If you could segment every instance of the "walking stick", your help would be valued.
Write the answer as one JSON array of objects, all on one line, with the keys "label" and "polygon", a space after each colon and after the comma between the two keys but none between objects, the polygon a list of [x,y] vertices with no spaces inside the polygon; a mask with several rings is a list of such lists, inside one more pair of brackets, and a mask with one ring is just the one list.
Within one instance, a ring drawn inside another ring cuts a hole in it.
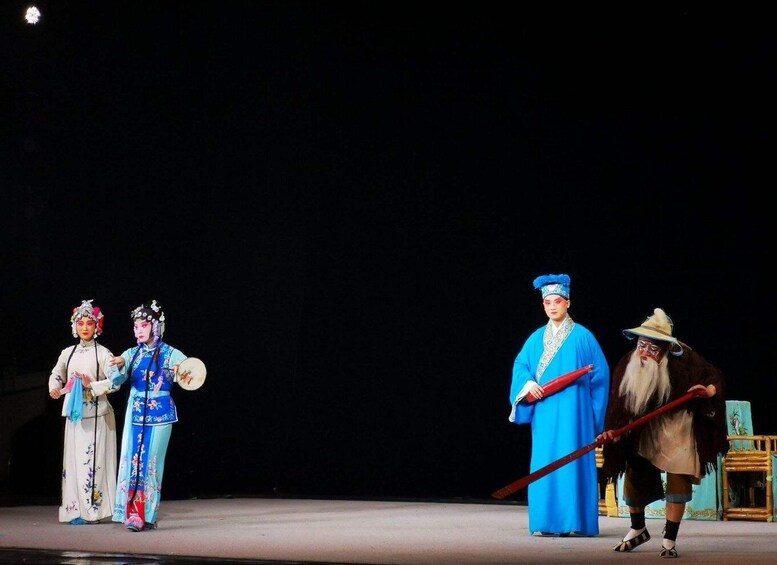
[{"label": "walking stick", "polygon": [[516,492],[531,483],[547,475],[566,464],[582,456],[600,446],[662,414],[677,407],[695,397],[705,395],[706,391],[702,389],[695,389],[667,404],[614,431],[611,439],[602,437],[594,442],[577,450],[506,486],[492,493],[492,497],[500,500]]}]

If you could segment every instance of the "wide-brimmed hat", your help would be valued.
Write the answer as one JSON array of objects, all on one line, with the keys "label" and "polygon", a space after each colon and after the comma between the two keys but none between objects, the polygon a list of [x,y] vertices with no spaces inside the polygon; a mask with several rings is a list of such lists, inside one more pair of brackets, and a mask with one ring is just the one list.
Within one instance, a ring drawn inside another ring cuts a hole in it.
[{"label": "wide-brimmed hat", "polygon": [[660,308],[655,308],[653,315],[649,316],[639,327],[623,330],[623,333],[626,338],[632,340],[637,336],[641,336],[660,341],[668,342],[671,353],[677,356],[682,355],[683,348],[678,339],[672,336],[673,327],[673,323],[670,317]]}]

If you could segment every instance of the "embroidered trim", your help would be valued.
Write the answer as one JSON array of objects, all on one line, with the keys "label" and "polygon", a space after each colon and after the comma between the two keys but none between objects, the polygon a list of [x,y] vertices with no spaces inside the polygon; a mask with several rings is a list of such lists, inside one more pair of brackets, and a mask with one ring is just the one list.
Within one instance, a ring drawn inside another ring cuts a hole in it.
[{"label": "embroidered trim", "polygon": [[553,322],[549,320],[543,336],[543,353],[539,362],[537,372],[537,382],[539,383],[546,369],[571,332],[575,325],[571,317],[567,316],[554,337],[552,327]]}]

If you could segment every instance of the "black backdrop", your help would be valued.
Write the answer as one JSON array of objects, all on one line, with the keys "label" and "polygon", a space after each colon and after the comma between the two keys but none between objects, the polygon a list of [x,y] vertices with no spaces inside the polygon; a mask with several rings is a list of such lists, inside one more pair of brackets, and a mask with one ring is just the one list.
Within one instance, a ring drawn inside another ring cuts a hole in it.
[{"label": "black backdrop", "polygon": [[[24,25],[21,2],[4,2],[1,41],[4,63],[3,186],[3,366],[20,372],[49,371],[60,350],[72,342],[68,320],[71,309],[90,297],[106,311],[104,343],[117,354],[132,345],[130,309],[153,297],[163,304],[168,319],[166,341],[208,365],[208,379],[202,390],[176,393],[180,419],[174,429],[165,476],[165,497],[257,495],[487,499],[492,491],[528,473],[529,429],[507,423],[510,368],[522,341],[545,320],[533,277],[562,271],[572,275],[572,316],[596,334],[612,364],[629,348],[620,330],[637,325],[659,305],[675,319],[677,336],[727,372],[728,398],[752,401],[755,432],[777,433],[769,398],[775,341],[768,247],[774,40],[763,15],[682,8],[648,11],[625,8],[526,9],[493,3],[440,4],[307,2],[111,2],[102,7],[46,2],[38,26]],[[27,431],[15,471],[41,492],[57,493],[61,423],[53,400],[46,417]],[[127,393],[121,390],[112,400],[120,421]]]}]

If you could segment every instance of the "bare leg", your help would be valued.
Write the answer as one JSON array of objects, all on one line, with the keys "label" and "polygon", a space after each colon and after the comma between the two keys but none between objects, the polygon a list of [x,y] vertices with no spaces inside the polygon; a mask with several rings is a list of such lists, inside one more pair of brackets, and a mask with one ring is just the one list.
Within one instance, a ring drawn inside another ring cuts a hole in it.
[{"label": "bare leg", "polygon": [[671,549],[675,547],[676,543],[677,532],[685,510],[686,504],[685,502],[678,503],[666,502],[666,515],[667,523],[664,531],[665,535],[662,544],[664,548]]},{"label": "bare leg", "polygon": [[686,504],[685,502],[678,503],[668,502],[666,504],[666,519],[676,522],[681,522],[685,510]]}]

